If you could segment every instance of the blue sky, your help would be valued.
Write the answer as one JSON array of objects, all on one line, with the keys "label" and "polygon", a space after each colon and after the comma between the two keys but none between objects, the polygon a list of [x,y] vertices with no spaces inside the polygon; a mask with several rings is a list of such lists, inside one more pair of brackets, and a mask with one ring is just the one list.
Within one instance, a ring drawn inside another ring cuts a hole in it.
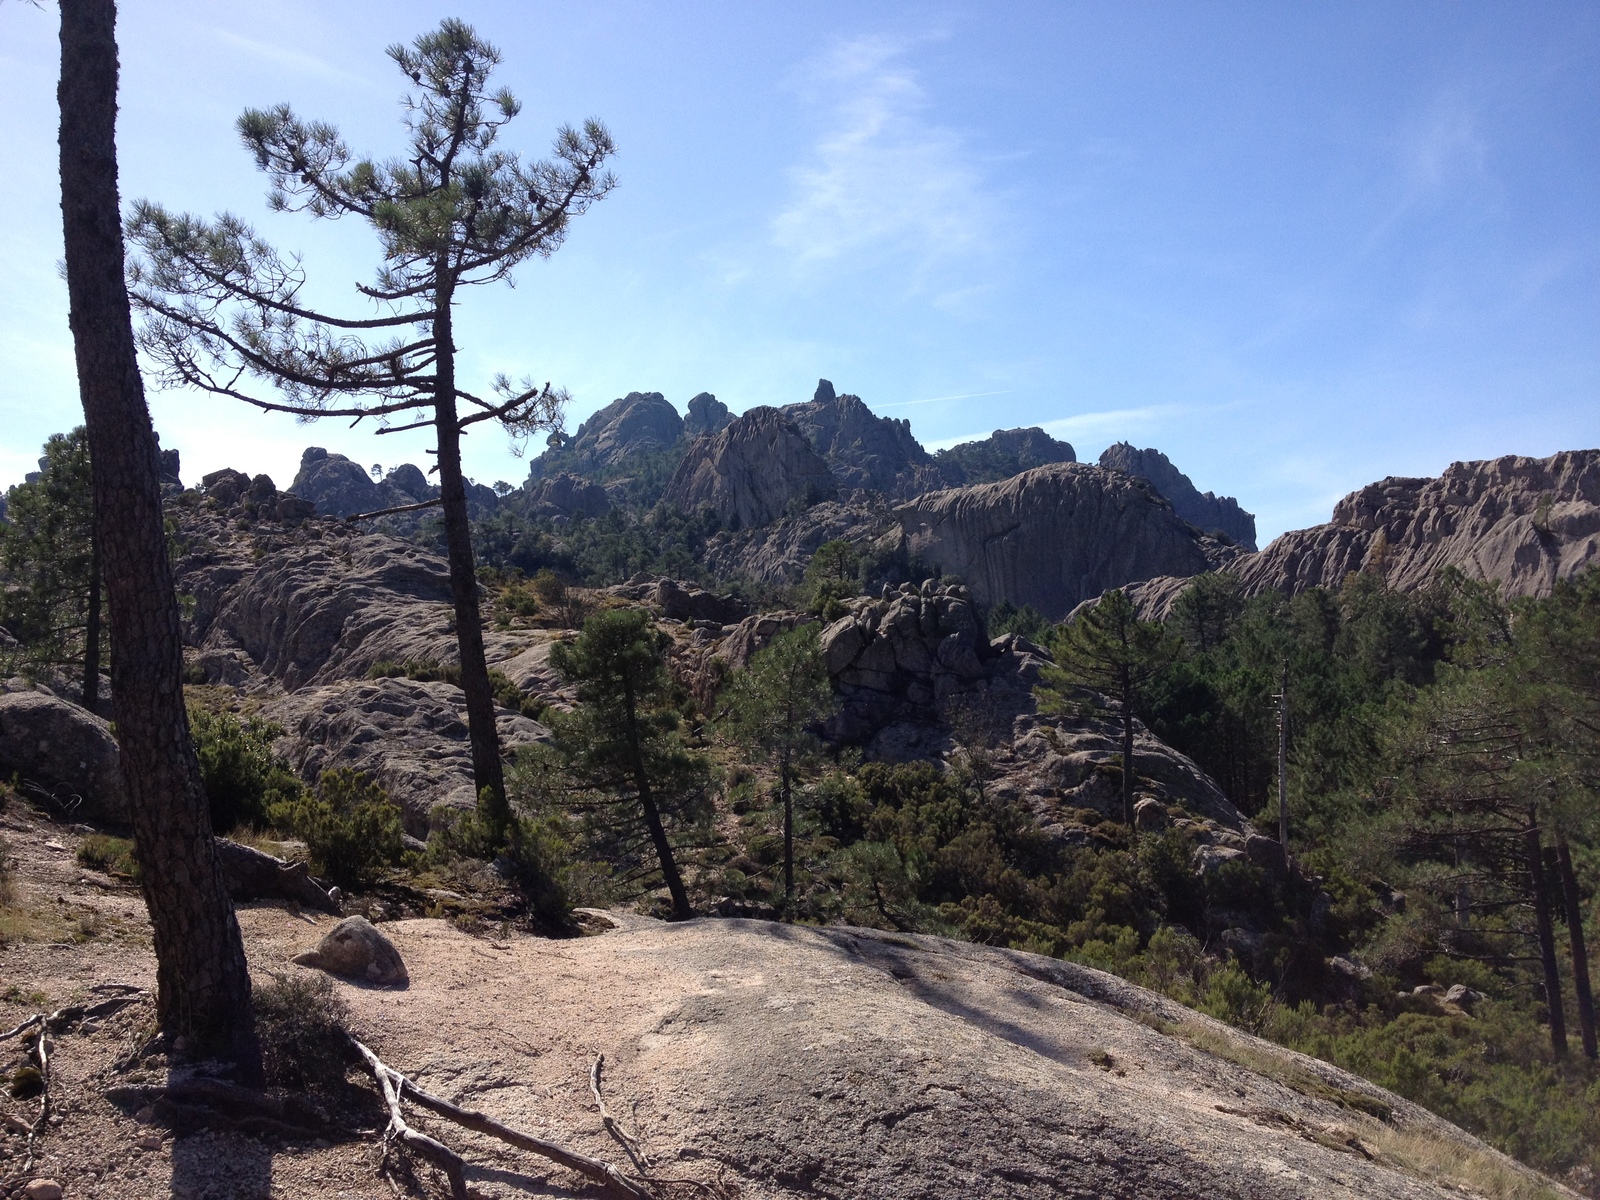
[{"label": "blue sky", "polygon": [[[1600,446],[1600,5],[1576,4],[950,4],[342,3],[123,4],[122,193],[202,213],[236,211],[282,248],[304,252],[317,300],[360,313],[351,285],[371,277],[375,242],[363,228],[265,212],[263,183],[232,131],[241,109],[281,102],[338,125],[354,147],[384,156],[400,148],[399,75],[381,51],[458,14],[504,49],[500,79],[525,102],[504,143],[537,156],[559,123],[600,116],[618,139],[620,188],[579,222],[556,257],[520,268],[517,286],[472,294],[457,324],[466,372],[481,380],[498,371],[565,384],[576,398],[568,425],[627,390],[659,390],[678,405],[709,389],[735,409],[807,399],[822,375],[937,447],[1006,426],[1041,425],[1091,458],[1116,439],[1160,447],[1203,488],[1234,495],[1259,516],[1263,537],[1324,520],[1337,496],[1387,474],[1435,474],[1454,460]],[[48,434],[79,422],[60,260],[54,97],[57,57],[53,11],[0,5],[0,263],[0,484],[18,481]],[[333,421],[305,427],[213,398],[169,391],[150,396],[163,443],[182,449],[186,479],[224,464],[290,481],[304,445],[322,444],[369,464],[424,460],[422,434],[377,439]],[[468,471],[485,483],[526,474],[496,433],[469,438]]]}]

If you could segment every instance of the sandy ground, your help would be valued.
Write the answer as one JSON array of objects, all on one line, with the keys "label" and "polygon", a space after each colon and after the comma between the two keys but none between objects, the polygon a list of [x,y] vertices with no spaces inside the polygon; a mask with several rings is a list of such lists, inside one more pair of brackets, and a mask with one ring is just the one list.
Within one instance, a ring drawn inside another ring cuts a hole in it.
[{"label": "sandy ground", "polygon": [[[675,926],[618,914],[609,933],[566,941],[472,937],[439,920],[383,922],[412,975],[403,991],[340,984],[360,1037],[429,1090],[630,1170],[626,1152],[602,1127],[588,1085],[594,1056],[604,1053],[606,1102],[638,1140],[653,1176],[715,1184],[740,1197],[1439,1197],[1471,1194],[1434,1180],[1391,1147],[1422,1143],[1517,1176],[1508,1160],[1399,1099],[1388,1124],[1225,1060],[1150,1027],[1190,1014],[1111,977],[1028,955],[860,930],[815,930],[755,921],[702,920]],[[58,1039],[56,1099],[62,1121],[49,1132],[34,1176],[58,1179],[72,1198],[392,1197],[373,1134],[329,1145],[206,1133],[175,1139],[116,1110],[100,1096],[105,1085],[139,1080],[132,1053],[150,1033],[150,1008],[135,1006],[91,1031]],[[48,913],[53,940],[15,943],[0,952],[0,1027],[82,996],[92,983],[151,983],[154,969],[137,892],[77,867],[72,832],[14,816],[0,822],[21,864],[23,900]],[[594,1195],[565,1171],[447,1124],[417,1121],[476,1163],[471,1185],[481,1197]],[[254,971],[281,972],[333,922],[268,905],[239,913]],[[17,1170],[21,1139],[0,1136],[0,1179]],[[444,1195],[439,1178],[422,1169],[405,1185],[412,1195]],[[1322,1065],[1321,1077],[1374,1098],[1387,1094]],[[0,1066],[20,1063],[15,1042],[0,1044]],[[6,1098],[4,1111],[27,1116],[28,1105]]]}]

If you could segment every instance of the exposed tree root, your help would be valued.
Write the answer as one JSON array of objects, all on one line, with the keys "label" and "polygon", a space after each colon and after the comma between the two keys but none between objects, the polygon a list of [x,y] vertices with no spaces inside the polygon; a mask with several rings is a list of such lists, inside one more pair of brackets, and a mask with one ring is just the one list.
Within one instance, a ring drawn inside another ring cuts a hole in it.
[{"label": "exposed tree root", "polygon": [[638,1200],[655,1200],[651,1191],[602,1161],[514,1129],[482,1113],[464,1109],[418,1088],[414,1083],[382,1062],[373,1051],[352,1037],[352,1043],[365,1060],[382,1089],[390,1111],[390,1127],[386,1137],[403,1142],[442,1168],[450,1179],[454,1200],[465,1200],[464,1163],[459,1156],[435,1140],[413,1130],[405,1123],[400,1104],[401,1096],[457,1124],[545,1158],[597,1182],[614,1194]]}]

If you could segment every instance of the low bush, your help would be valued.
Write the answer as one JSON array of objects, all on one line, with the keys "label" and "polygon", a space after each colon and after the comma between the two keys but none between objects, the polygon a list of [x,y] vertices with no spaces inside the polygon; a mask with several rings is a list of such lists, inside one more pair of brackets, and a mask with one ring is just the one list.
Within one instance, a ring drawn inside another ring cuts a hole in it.
[{"label": "low bush", "polygon": [[369,886],[386,868],[402,863],[404,852],[400,811],[384,789],[364,774],[341,768],[323,772],[314,793],[302,792],[296,799],[275,805],[269,814],[274,824],[288,828],[306,842],[313,873],[347,889]]},{"label": "low bush", "polygon": [[211,813],[213,829],[225,834],[241,823],[264,824],[271,808],[296,798],[303,789],[299,780],[272,750],[272,742],[285,732],[280,726],[252,718],[240,719],[227,712],[214,712],[193,704],[189,711],[190,725]]},{"label": "low bush", "polygon": [[95,833],[86,836],[77,851],[76,856],[78,862],[87,868],[126,878],[137,879],[139,875],[139,868],[132,841],[104,834]]}]

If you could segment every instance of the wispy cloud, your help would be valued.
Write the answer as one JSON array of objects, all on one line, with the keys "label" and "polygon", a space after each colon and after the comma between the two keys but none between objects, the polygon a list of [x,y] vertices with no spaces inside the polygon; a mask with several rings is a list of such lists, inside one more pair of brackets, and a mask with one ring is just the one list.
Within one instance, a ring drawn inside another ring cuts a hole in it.
[{"label": "wispy cloud", "polygon": [[302,50],[270,44],[236,34],[226,30],[215,29],[216,36],[230,45],[264,61],[297,73],[316,76],[339,83],[365,82],[363,77],[355,73],[338,67]]},{"label": "wispy cloud", "polygon": [[1482,180],[1487,175],[1488,143],[1480,131],[1477,110],[1468,98],[1454,91],[1441,91],[1399,127],[1394,137],[1396,198],[1365,240],[1364,252],[1370,252],[1411,213],[1438,203],[1462,187]]},{"label": "wispy cloud", "polygon": [[987,249],[998,222],[997,203],[963,135],[928,119],[929,99],[916,70],[906,62],[907,44],[875,36],[841,44],[805,70],[809,98],[823,106],[827,125],[802,164],[792,171],[796,195],[773,221],[773,238],[802,274],[847,261],[900,259],[914,291],[929,287],[935,269]]}]

